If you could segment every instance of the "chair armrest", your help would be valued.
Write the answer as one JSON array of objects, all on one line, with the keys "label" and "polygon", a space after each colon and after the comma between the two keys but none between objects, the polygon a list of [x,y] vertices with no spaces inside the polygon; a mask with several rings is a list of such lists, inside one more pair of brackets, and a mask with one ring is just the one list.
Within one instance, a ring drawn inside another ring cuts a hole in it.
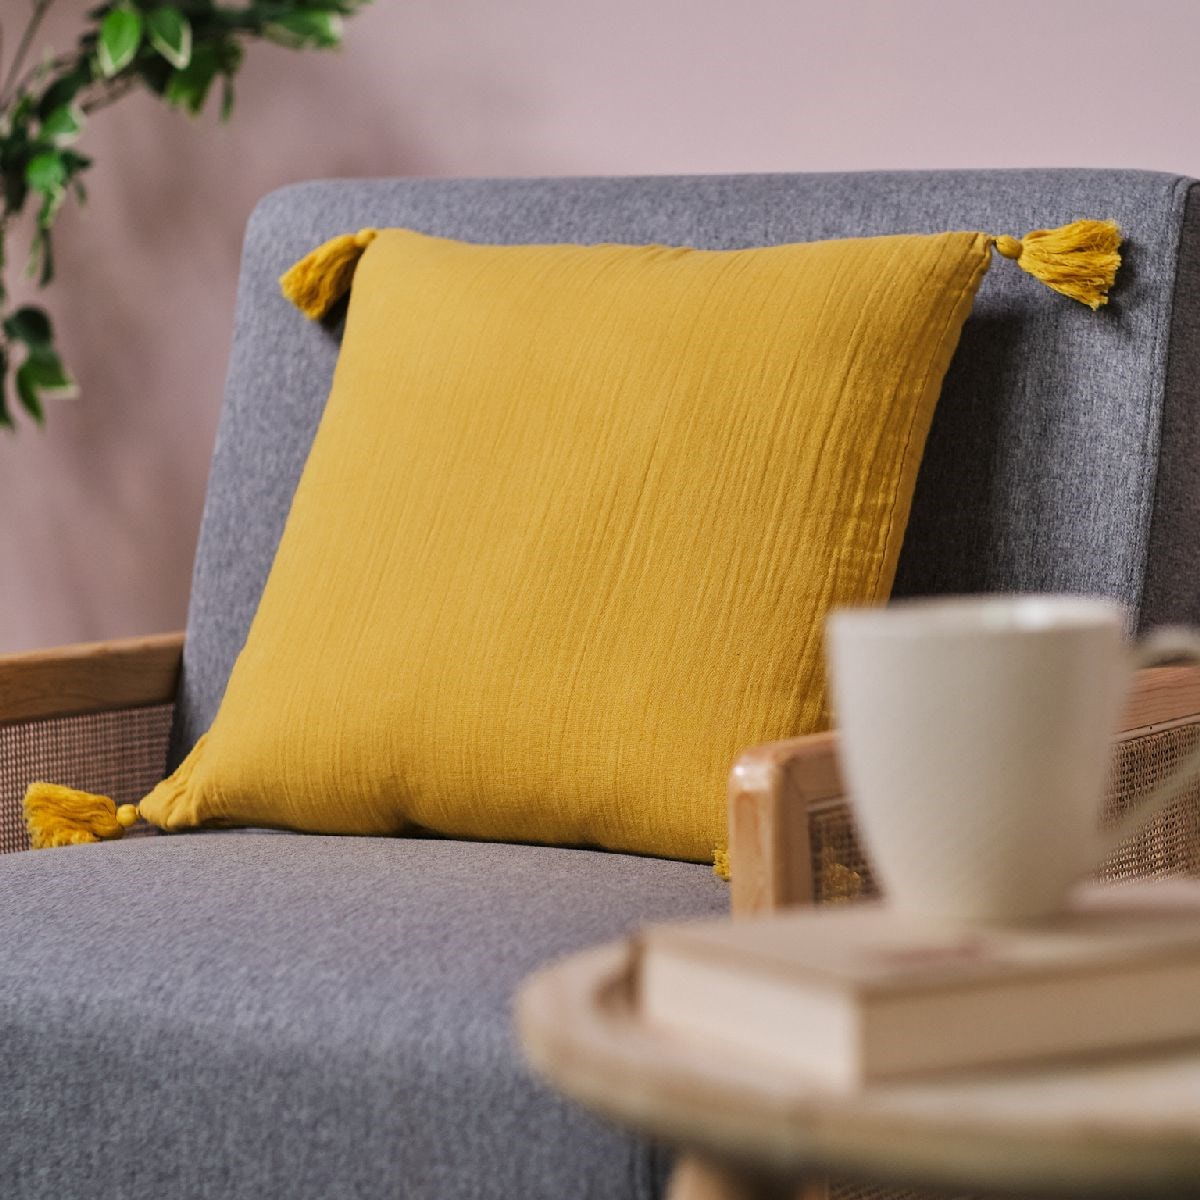
[{"label": "chair armrest", "polygon": [[0,725],[162,704],[173,699],[182,653],[183,633],[172,633],[142,638],[67,646],[32,652],[0,655]]},{"label": "chair armrest", "polygon": [[[733,912],[739,915],[772,910],[790,904],[815,902],[811,823],[812,812],[845,798],[838,758],[836,733],[830,732],[777,742],[747,750],[739,757],[731,772],[729,788],[729,846],[732,871],[731,896]],[[1147,668],[1139,672],[1116,733],[1118,741],[1129,741],[1180,726],[1200,724],[1200,666]]]},{"label": "chair armrest", "polygon": [[734,764],[729,781],[729,841],[732,911],[737,915],[768,911],[793,903],[805,902],[813,897],[809,810],[820,801],[840,797],[843,791],[836,749],[837,737],[831,731],[767,744],[744,751]]},{"label": "chair armrest", "polygon": [[1179,723],[1193,723],[1200,718],[1200,667],[1192,666],[1149,667],[1140,670],[1118,726],[1117,738],[1126,738]]}]

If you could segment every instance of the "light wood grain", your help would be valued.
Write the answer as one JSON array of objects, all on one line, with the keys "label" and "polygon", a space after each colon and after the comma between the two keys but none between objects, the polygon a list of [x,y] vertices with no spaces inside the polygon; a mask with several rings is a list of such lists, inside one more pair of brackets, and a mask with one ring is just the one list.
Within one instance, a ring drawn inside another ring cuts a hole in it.
[{"label": "light wood grain", "polygon": [[159,704],[173,699],[181,658],[184,634],[173,633],[142,638],[76,645],[20,654],[0,655],[0,724]]},{"label": "light wood grain", "polygon": [[1118,727],[1118,732],[1132,732],[1167,724],[1176,724],[1190,717],[1200,718],[1200,666],[1172,666],[1147,668],[1139,671]]},{"label": "light wood grain", "polygon": [[728,814],[731,864],[731,902],[734,915],[747,915],[813,899],[808,813],[811,805],[831,794],[841,794],[832,733],[760,746],[741,755],[730,774]]},{"label": "light wood grain", "polygon": [[1145,1058],[1115,1057],[1013,1071],[962,1072],[878,1085],[848,1093],[832,1093],[769,1057],[754,1059],[645,1025],[638,1017],[636,959],[628,944],[598,948],[545,969],[526,983],[518,998],[516,1019],[530,1063],[555,1087],[607,1118],[722,1164],[755,1164],[763,1170],[804,1180],[820,1173],[904,1186],[1035,1194],[1090,1193],[1167,1196],[1193,1191],[1200,1171],[1200,1049],[1192,1048]]},{"label": "light wood grain", "polygon": [[693,1155],[685,1155],[673,1170],[666,1200],[826,1200],[824,1189],[815,1191],[776,1179],[759,1176],[745,1169],[737,1170],[708,1162]]}]

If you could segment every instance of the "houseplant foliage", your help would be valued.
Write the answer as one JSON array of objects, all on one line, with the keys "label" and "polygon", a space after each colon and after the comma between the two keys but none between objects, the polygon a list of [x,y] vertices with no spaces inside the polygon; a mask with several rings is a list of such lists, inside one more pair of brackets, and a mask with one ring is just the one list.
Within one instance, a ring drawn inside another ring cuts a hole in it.
[{"label": "houseplant foliage", "polygon": [[54,279],[53,226],[64,202],[85,199],[84,178],[93,162],[76,148],[91,114],[139,88],[147,89],[170,105],[198,115],[216,92],[222,119],[228,119],[234,104],[233,84],[248,41],[264,39],[297,49],[334,47],[340,43],[342,20],[370,0],[247,0],[233,5],[209,0],[117,0],[88,10],[74,48],[65,53],[39,52],[41,24],[56,0],[29,0],[24,22],[13,31],[7,18],[0,22],[0,415],[0,426],[13,428],[13,400],[40,424],[47,397],[74,393],[74,384],[57,348],[51,319],[40,306],[11,304],[6,246],[19,215],[33,221],[28,271],[42,287]]}]

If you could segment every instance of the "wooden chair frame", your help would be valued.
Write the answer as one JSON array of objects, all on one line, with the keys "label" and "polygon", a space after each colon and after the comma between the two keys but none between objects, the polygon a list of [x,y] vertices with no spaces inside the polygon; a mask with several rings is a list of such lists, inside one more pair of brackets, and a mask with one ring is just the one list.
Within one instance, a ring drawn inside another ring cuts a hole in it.
[{"label": "wooden chair frame", "polygon": [[[830,732],[776,742],[745,751],[731,771],[729,794],[729,829],[732,872],[732,907],[735,915],[746,915],[815,901],[809,833],[811,816],[823,806],[842,801],[846,794],[837,758],[837,733]],[[1200,667],[1150,667],[1139,672],[1115,735],[1117,741],[1130,740],[1181,725],[1200,724]]]},{"label": "wooden chair frame", "polygon": [[0,656],[0,725],[162,704],[173,701],[180,667],[184,634],[168,633],[149,637],[74,645]]}]

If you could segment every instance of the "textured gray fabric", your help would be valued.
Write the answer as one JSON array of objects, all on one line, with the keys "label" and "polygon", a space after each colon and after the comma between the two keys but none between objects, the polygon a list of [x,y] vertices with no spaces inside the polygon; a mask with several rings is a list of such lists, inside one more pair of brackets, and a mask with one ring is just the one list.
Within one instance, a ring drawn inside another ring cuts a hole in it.
[{"label": "textured gray fabric", "polygon": [[1183,228],[1179,240],[1157,478],[1141,619],[1144,626],[1181,621],[1200,624],[1200,184],[1188,188]]},{"label": "textured gray fabric", "polygon": [[519,1061],[508,1011],[517,982],[540,963],[577,948],[621,936],[643,920],[722,912],[728,892],[706,867],[586,851],[430,841],[209,833],[0,856],[0,1064],[0,1194],[8,1200],[274,1200],[502,1200],[628,1199],[659,1194],[666,1158],[595,1121],[533,1081]]},{"label": "textured gray fabric", "polygon": [[[306,323],[279,295],[276,278],[290,263],[329,235],[367,225],[406,225],[423,231],[483,241],[664,242],[718,248],[853,235],[966,228],[1018,234],[1085,215],[1114,217],[1128,234],[1126,261],[1114,303],[1097,315],[1044,289],[1007,262],[996,262],[985,281],[951,369],[928,445],[896,587],[897,593],[1027,589],[1096,592],[1118,597],[1142,614],[1144,580],[1150,580],[1145,611],[1160,619],[1200,615],[1194,547],[1183,549],[1200,492],[1190,465],[1196,425],[1192,361],[1171,328],[1190,331],[1196,322],[1195,231],[1183,221],[1188,179],[1136,171],[1028,170],[672,178],[325,182],[290,187],[263,200],[248,226],[231,365],[196,563],[172,755],[177,762],[211,721],[257,602],[330,381],[339,331]],[[1151,535],[1163,416],[1172,443]],[[1188,278],[1177,280],[1181,233]],[[1169,347],[1179,368],[1167,375]]]}]

